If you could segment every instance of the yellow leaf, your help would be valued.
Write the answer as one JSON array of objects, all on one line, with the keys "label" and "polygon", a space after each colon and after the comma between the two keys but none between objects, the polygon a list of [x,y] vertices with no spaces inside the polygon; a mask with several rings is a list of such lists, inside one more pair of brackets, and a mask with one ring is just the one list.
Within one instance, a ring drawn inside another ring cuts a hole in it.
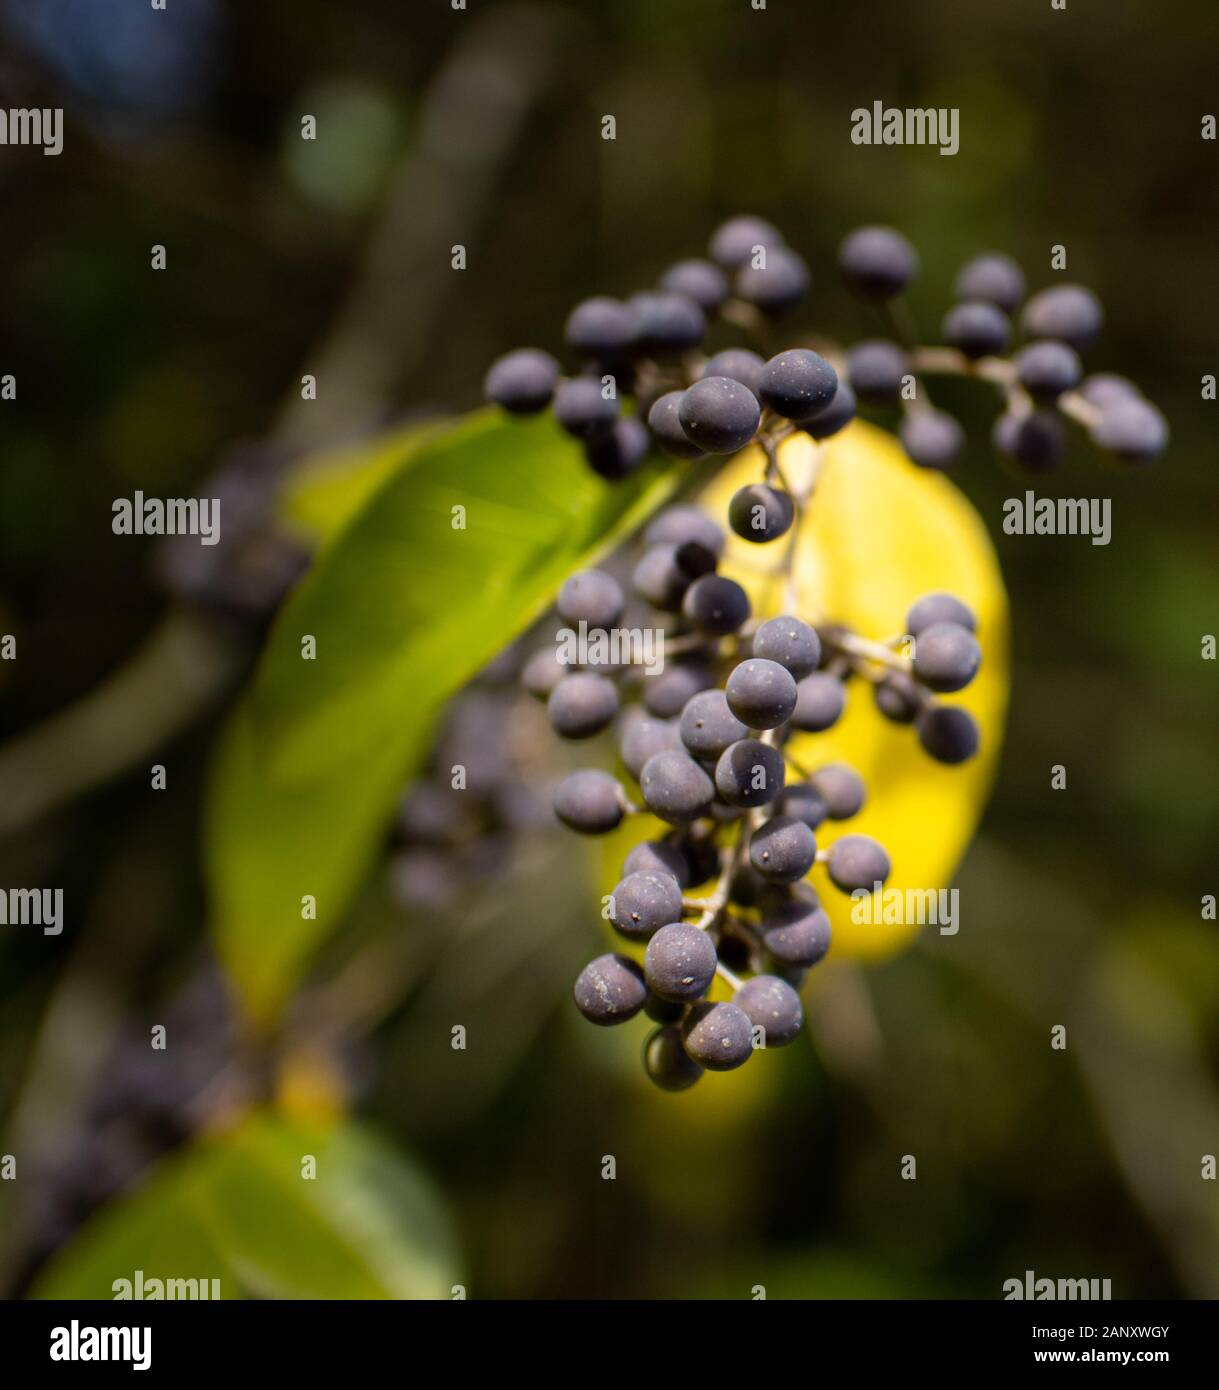
[{"label": "yellow leaf", "polygon": [[[982,733],[978,757],[955,768],[936,763],[922,750],[912,728],[891,723],[879,714],[865,681],[850,681],[846,711],[837,725],[824,733],[798,736],[788,746],[803,766],[843,761],[864,777],[869,798],[860,814],[846,822],[825,822],[817,833],[819,849],[846,833],[871,834],[887,848],[893,864],[890,888],[946,889],[972,837],[994,779],[1002,738],[1009,680],[1009,617],[1002,577],[985,525],[962,492],[942,474],[914,467],[889,433],[859,421],[823,445],[816,491],[801,532],[794,570],[800,615],[844,623],[862,635],[883,640],[904,632],[905,614],[914,599],[941,589],[962,598],[976,613],[984,660],[977,678],[965,691],[944,698],[971,711]],[[866,925],[851,921],[851,900],[829,886],[822,868],[811,874],[833,923],[833,955],[877,959],[902,948],[920,929],[917,924]],[[762,548],[731,535],[721,570],[745,585],[761,617],[781,612],[781,586],[758,572],[783,541]],[[761,476],[761,457],[751,449],[717,476],[698,501],[720,519],[735,489]],[[797,433],[780,449],[780,466],[794,488],[813,465],[817,448],[807,436]]]}]

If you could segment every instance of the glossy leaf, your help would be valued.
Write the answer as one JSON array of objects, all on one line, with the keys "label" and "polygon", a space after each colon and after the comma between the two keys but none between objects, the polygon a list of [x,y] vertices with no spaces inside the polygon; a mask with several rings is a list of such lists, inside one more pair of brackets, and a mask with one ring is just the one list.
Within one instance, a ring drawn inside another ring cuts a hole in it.
[{"label": "glossy leaf", "polygon": [[[592,560],[658,505],[682,475],[680,469],[648,467],[626,483],[608,484],[589,471],[579,449],[547,418],[521,422],[484,411],[454,426],[413,436],[398,470],[371,487],[363,505],[333,539],[278,618],[252,688],[225,731],[210,783],[205,848],[217,947],[253,1014],[271,1016],[296,983],[311,951],[337,924],[375,853],[397,794],[425,755],[434,722],[444,702],[552,602],[563,577]],[[302,659],[302,638],[316,639],[316,659]],[[306,894],[316,901],[316,915],[301,904]]]},{"label": "glossy leaf", "polygon": [[[431,439],[411,455],[408,465],[377,490],[293,595],[275,626],[254,683],[252,711],[272,776],[283,782],[311,782],[323,771],[380,744],[400,724],[430,713],[549,604],[566,575],[652,509],[676,478],[675,470],[645,470],[624,484],[608,484],[589,471],[579,450],[548,415],[522,422],[486,410]],[[300,643],[305,634],[317,639],[317,659],[303,662]]]}]

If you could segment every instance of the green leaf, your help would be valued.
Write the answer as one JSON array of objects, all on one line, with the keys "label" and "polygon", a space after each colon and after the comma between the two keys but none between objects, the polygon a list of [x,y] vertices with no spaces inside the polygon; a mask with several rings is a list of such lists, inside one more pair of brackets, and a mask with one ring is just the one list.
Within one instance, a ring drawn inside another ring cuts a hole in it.
[{"label": "green leaf", "polygon": [[[380,743],[401,724],[427,716],[547,606],[568,573],[646,515],[672,486],[673,470],[646,469],[626,483],[608,484],[589,471],[579,450],[547,414],[524,423],[485,410],[425,441],[344,530],[292,597],[277,622],[255,680],[252,713],[271,775],[281,782],[305,782]],[[317,639],[317,659],[301,660],[301,639],[307,634]]]},{"label": "green leaf", "polygon": [[[353,1124],[325,1133],[300,1128],[260,1112],[231,1134],[209,1139],[164,1162],[131,1196],[120,1199],[93,1218],[43,1272],[33,1291],[38,1298],[113,1299],[115,1279],[134,1280],[136,1269],[147,1279],[219,1279],[221,1297],[340,1299],[447,1299],[458,1277],[454,1241],[448,1220],[431,1185],[410,1162]],[[316,1178],[302,1177],[302,1157],[316,1158]]]},{"label": "green leaf", "polygon": [[318,546],[326,545],[342,532],[374,494],[395,473],[402,469],[423,446],[453,427],[451,420],[411,422],[369,441],[364,441],[312,456],[290,475],[277,502],[279,520]]},{"label": "green leaf", "polygon": [[[426,754],[430,725],[403,723],[382,746],[381,755],[357,758],[310,783],[283,787],[266,775],[247,700],[239,704],[223,734],[210,776],[204,832],[204,855],[211,900],[211,927],[218,954],[253,1019],[270,1022],[292,991],[314,948],[337,926],[378,845],[390,810],[411,768]],[[301,899],[307,893],[315,899],[315,916],[304,917]]]},{"label": "green leaf", "polygon": [[[426,754],[434,721],[444,702],[545,609],[565,576],[609,548],[660,504],[676,485],[677,471],[647,468],[625,483],[609,484],[590,473],[578,448],[547,418],[522,423],[484,411],[411,445],[399,468],[335,538],[279,617],[253,685],[223,736],[208,795],[205,853],[217,949],[255,1017],[270,1018],[292,990],[313,950],[336,926],[371,860],[398,792]],[[317,641],[317,660],[301,659],[301,638],[308,633]],[[466,530],[453,529],[451,507],[465,507]],[[301,916],[304,894],[316,897],[316,918]]]}]

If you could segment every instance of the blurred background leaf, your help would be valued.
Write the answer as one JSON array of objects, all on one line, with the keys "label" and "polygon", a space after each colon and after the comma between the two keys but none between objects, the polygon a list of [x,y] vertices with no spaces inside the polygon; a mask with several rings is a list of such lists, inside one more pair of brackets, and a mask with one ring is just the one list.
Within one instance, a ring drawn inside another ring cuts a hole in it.
[{"label": "blurred background leaf", "polygon": [[[362,1129],[348,1124],[329,1132],[305,1131],[263,1112],[247,1118],[236,1131],[203,1140],[161,1165],[136,1195],[115,1204],[82,1231],[45,1272],[33,1293],[41,1298],[112,1299],[115,1279],[134,1280],[137,1268],[149,1278],[219,1279],[221,1297],[333,1299],[448,1299],[458,1278],[454,1236],[438,1195],[411,1161]],[[302,1177],[302,1160],[308,1155],[316,1159],[316,1177]]]}]

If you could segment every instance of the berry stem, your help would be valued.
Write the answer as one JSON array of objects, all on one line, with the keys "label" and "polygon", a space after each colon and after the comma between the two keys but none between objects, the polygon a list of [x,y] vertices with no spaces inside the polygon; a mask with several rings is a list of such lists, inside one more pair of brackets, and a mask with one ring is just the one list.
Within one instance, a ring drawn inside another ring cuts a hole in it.
[{"label": "berry stem", "polygon": [[717,963],[716,970],[716,974],[722,979],[735,991],[740,989],[743,983],[739,976],[721,963]]},{"label": "berry stem", "polygon": [[711,897],[706,900],[701,915],[693,925],[704,931],[709,930],[717,924],[728,904],[733,877],[738,867],[748,842],[747,834],[742,833],[735,845],[722,850],[720,862],[721,870]]},{"label": "berry stem", "polygon": [[1093,429],[1101,423],[1102,411],[1095,406],[1077,391],[1068,391],[1059,396],[1057,404],[1060,411],[1088,429]]},{"label": "berry stem", "polygon": [[892,337],[906,347],[911,348],[917,341],[917,331],[913,315],[908,303],[904,298],[899,297],[891,299],[886,299],[881,306],[882,315]]},{"label": "berry stem", "polygon": [[908,674],[912,670],[912,664],[909,658],[901,655],[882,643],[861,637],[854,633],[841,630],[830,630],[822,633],[822,639],[829,645],[855,658],[883,665]]}]

